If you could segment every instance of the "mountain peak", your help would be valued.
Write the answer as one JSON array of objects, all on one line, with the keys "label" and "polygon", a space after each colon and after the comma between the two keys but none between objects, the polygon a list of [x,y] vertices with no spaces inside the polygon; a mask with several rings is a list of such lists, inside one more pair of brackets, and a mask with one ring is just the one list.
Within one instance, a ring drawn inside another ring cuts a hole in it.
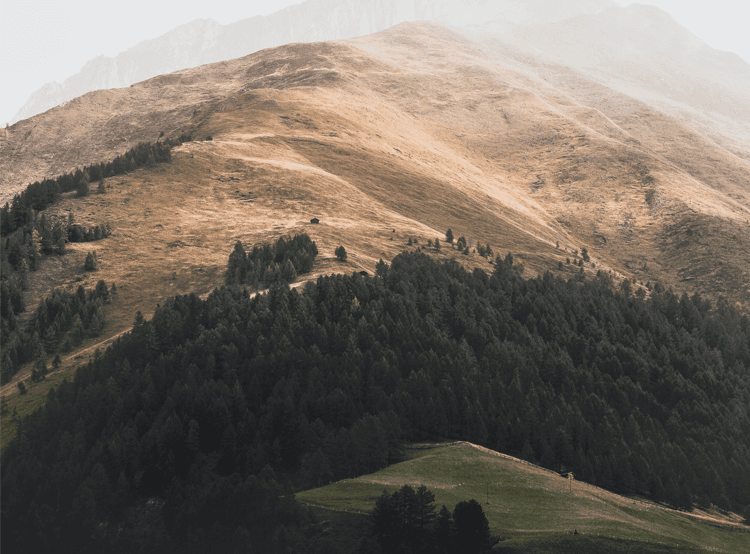
[{"label": "mountain peak", "polygon": [[11,123],[27,118],[92,90],[123,87],[158,75],[204,64],[238,58],[262,49],[289,43],[344,39],[371,34],[405,21],[434,21],[455,26],[478,26],[490,21],[503,21],[518,25],[556,22],[579,14],[598,13],[618,5],[612,0],[437,0],[433,2],[390,0],[308,0],[263,17],[257,16],[223,26],[212,19],[197,19],[177,27],[157,38],[146,40],[106,60],[95,58],[89,62],[76,74],[66,79],[60,92],[52,96],[43,88],[35,92],[16,114]]}]

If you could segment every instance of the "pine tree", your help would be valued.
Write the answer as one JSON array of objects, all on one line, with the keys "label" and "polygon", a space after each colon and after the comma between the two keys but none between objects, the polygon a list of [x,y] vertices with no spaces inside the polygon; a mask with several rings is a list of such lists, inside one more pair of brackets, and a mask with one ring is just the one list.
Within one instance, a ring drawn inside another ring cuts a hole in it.
[{"label": "pine tree", "polygon": [[87,271],[96,271],[98,268],[98,263],[96,255],[96,250],[88,253],[85,260],[84,269]]},{"label": "pine tree", "polygon": [[82,175],[79,179],[78,183],[76,187],[76,195],[79,197],[83,197],[89,195],[89,177],[88,173],[84,171]]},{"label": "pine tree", "polygon": [[481,506],[476,500],[472,500],[459,502],[456,506],[453,513],[453,519],[455,523],[456,531],[456,542],[462,547],[462,552],[469,553],[479,553],[489,549],[490,545],[490,532],[488,520],[484,514]]}]

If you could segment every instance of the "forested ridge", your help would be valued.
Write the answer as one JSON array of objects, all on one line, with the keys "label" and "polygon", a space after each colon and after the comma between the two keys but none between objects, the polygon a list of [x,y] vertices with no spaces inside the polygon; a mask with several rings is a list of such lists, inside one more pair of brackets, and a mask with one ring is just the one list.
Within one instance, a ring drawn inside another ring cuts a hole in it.
[{"label": "forested ridge", "polygon": [[20,422],[17,436],[2,453],[2,544],[10,551],[104,549],[110,551],[154,550],[233,551],[249,544],[260,551],[283,551],[290,543],[305,551],[305,512],[292,500],[292,491],[376,470],[399,459],[401,442],[460,438],[525,458],[617,492],[643,494],[681,509],[712,502],[723,508],[741,510],[750,503],[750,323],[731,306],[659,290],[646,299],[615,290],[606,275],[587,281],[582,275],[566,281],[549,274],[525,281],[513,267],[511,257],[497,260],[494,273],[468,272],[455,262],[438,263],[422,253],[402,254],[376,268],[376,277],[332,275],[307,284],[301,291],[281,285],[255,297],[236,287],[218,289],[204,301],[194,296],[175,297],[157,309],[151,322],[138,319],[134,328],[50,395],[45,407]]}]

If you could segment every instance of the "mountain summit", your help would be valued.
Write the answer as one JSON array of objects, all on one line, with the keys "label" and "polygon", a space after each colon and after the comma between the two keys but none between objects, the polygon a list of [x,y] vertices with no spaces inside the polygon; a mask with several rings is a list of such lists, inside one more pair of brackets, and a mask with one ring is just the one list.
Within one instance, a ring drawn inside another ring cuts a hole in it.
[{"label": "mountain summit", "polygon": [[611,0],[565,0],[561,1],[539,0],[524,1],[518,0],[439,0],[433,1],[413,0],[408,2],[393,0],[307,0],[264,17],[257,16],[226,25],[221,25],[212,20],[200,19],[178,27],[160,37],[142,42],[114,57],[100,56],[90,61],[77,73],[60,84],[54,82],[46,84],[32,95],[12,119],[12,124],[94,90],[126,87],[134,83],[162,74],[214,62],[237,58],[267,48],[295,42],[310,42],[350,38],[374,33],[406,21],[432,21],[461,26],[477,26],[493,21],[501,21],[517,25],[542,24],[556,22],[577,15],[595,13],[618,6]]}]

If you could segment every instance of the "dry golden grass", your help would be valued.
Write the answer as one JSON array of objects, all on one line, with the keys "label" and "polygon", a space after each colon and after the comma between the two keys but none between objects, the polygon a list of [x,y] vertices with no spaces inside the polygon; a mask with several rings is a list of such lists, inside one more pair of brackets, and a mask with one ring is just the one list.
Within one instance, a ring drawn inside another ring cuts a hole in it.
[{"label": "dry golden grass", "polygon": [[[659,280],[678,289],[747,302],[750,219],[746,190],[750,180],[750,165],[682,122],[565,68],[541,65],[490,42],[473,42],[435,24],[407,24],[376,35],[342,42],[284,46],[239,59],[166,75],[124,89],[95,92],[11,127],[9,139],[0,142],[0,186],[5,196],[28,181],[114,156],[139,141],[190,130],[197,140],[173,150],[173,162],[107,180],[107,194],[64,199],[47,211],[61,217],[72,212],[79,223],[109,222],[114,234],[99,243],[70,245],[71,254],[46,260],[41,270],[31,275],[27,303],[32,308],[55,287],[93,286],[98,279],[116,283],[120,294],[107,309],[108,324],[101,341],[129,328],[138,309],[148,318],[158,303],[177,293],[205,294],[222,283],[228,255],[237,239],[248,247],[304,231],[317,241],[320,251],[314,274],[371,270],[380,258],[388,260],[403,250],[411,237],[423,248],[428,239],[443,238],[447,227],[475,243],[490,244],[497,254],[514,253],[524,264],[529,276],[549,270],[566,277],[579,269],[564,262],[585,246],[592,258],[585,272],[612,271],[615,278],[634,277],[640,282]],[[464,265],[491,270],[488,261],[474,254],[466,256],[444,246],[438,257],[457,257]],[[101,268],[95,273],[83,272],[84,256],[96,248]],[[349,260],[340,264],[332,254],[337,245],[345,245]]]}]

